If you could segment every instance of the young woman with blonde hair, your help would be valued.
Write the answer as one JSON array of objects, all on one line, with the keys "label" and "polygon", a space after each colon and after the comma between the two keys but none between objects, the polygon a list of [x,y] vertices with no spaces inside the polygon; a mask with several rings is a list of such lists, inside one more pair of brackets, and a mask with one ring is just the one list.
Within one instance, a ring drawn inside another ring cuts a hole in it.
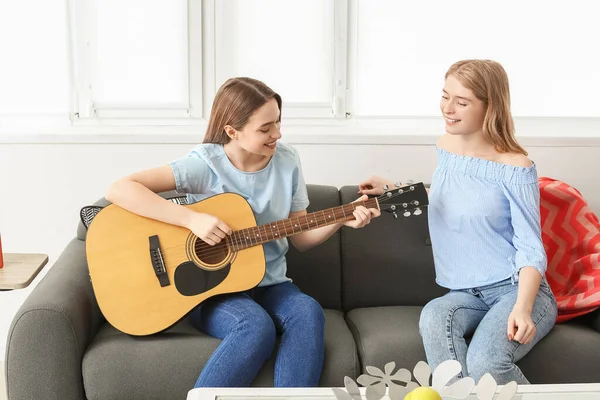
[{"label": "young woman with blonde hair", "polygon": [[[523,385],[529,382],[515,363],[526,355],[538,341],[550,332],[557,318],[557,304],[545,277],[547,259],[541,236],[540,215],[540,195],[536,166],[515,139],[507,74],[499,63],[488,60],[466,60],[455,63],[447,72],[440,107],[446,123],[446,132],[437,142],[438,164],[432,179],[428,215],[436,273],[436,283],[450,290],[447,294],[428,303],[421,312],[420,330],[429,364],[433,368],[448,359],[458,360],[462,366],[462,376],[472,376],[477,382],[487,371],[501,384],[513,381]],[[389,181],[379,177],[372,177],[360,184],[362,194],[378,194]]]}]

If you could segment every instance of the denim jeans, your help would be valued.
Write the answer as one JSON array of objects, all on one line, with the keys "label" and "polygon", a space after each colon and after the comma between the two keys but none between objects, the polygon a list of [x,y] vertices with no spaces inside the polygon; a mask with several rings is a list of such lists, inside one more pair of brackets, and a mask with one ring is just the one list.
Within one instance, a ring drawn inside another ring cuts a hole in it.
[{"label": "denim jeans", "polygon": [[[291,281],[279,284],[255,288],[247,292],[219,296],[209,299],[194,310],[190,315],[192,323],[201,331],[223,340],[209,359],[196,382],[195,387],[248,387],[275,349],[276,353],[274,369],[274,387],[313,387],[318,385],[322,369],[324,354],[324,313],[317,301],[303,293]],[[276,331],[282,335],[279,345],[276,350]]]},{"label": "denim jeans", "polygon": [[[544,277],[534,303],[532,313],[532,319],[536,327],[535,338],[528,344],[524,345],[508,339],[507,334],[508,318],[517,300],[518,284],[512,284],[510,279],[484,287],[462,290],[452,290],[445,295],[429,302],[422,311],[419,326],[428,362],[432,370],[444,361],[450,359],[460,361],[463,370],[458,377],[470,376],[477,382],[486,372],[490,373],[499,385],[515,380],[519,385],[529,383],[515,363],[526,355],[540,339],[547,335],[554,326],[557,316],[557,303]],[[470,344],[465,340],[471,336]]]}]

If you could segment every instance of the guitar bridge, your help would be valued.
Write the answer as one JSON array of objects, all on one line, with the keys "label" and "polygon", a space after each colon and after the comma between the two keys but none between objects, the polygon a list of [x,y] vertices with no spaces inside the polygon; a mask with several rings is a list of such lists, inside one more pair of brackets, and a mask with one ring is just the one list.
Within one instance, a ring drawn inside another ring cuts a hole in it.
[{"label": "guitar bridge", "polygon": [[159,239],[157,235],[149,237],[150,249],[150,256],[153,269],[156,275],[161,287],[171,285],[166,270],[163,257],[161,252]]}]

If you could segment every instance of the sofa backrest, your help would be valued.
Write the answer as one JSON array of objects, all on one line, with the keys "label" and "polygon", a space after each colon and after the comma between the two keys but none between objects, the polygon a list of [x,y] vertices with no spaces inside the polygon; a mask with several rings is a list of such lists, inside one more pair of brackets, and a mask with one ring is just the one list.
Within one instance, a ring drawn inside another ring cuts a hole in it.
[{"label": "sofa backrest", "polygon": [[[390,213],[384,212],[381,217],[372,220],[370,224],[361,229],[342,228],[341,237],[342,281],[342,303],[344,310],[375,306],[410,305],[423,306],[430,300],[447,292],[435,283],[434,267],[427,218],[427,210],[425,207],[423,214],[406,218],[402,216],[395,220]],[[343,204],[353,201],[357,198],[358,186],[345,186],[340,189],[340,199]]]},{"label": "sofa backrest", "polygon": [[[298,252],[291,244],[287,255],[288,275],[298,286],[303,292],[314,298],[325,308],[342,310],[342,269],[340,251],[340,230],[322,244],[305,252]],[[338,188],[332,186],[316,185],[307,185],[310,204],[307,211],[312,212],[341,205]]]},{"label": "sofa backrest", "polygon": [[[394,218],[390,213],[384,213],[362,229],[355,229],[344,227],[324,243],[304,253],[299,253],[291,246],[287,257],[288,263],[288,276],[294,280],[301,290],[315,298],[325,308],[341,309],[347,311],[356,308],[378,306],[411,305],[423,306],[431,299],[442,295],[447,291],[436,284],[427,217],[427,208],[420,216]],[[358,197],[358,186],[344,186],[339,191],[332,186],[308,185],[308,190],[310,201],[309,212],[352,202]]]}]

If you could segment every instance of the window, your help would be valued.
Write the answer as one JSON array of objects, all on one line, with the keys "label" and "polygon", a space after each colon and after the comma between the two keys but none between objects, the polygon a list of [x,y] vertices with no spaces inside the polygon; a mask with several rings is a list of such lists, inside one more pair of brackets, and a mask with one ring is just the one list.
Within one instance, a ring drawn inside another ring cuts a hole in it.
[{"label": "window", "polygon": [[159,104],[187,106],[187,0],[158,0],[150,2],[142,0],[95,0],[94,4],[97,14],[95,58],[92,81],[93,102],[98,105],[130,106],[134,104],[152,106]]},{"label": "window", "polygon": [[139,0],[83,0],[73,3],[76,31],[75,39],[79,74],[78,84],[79,100],[77,104],[81,117],[189,117],[191,107],[190,100],[189,47],[188,4],[197,2],[184,0],[158,0],[150,2]]},{"label": "window", "polygon": [[66,119],[70,108],[69,93],[70,89],[67,32],[67,6],[65,1],[24,0],[20,1],[0,1],[0,116],[31,116],[38,115],[42,116],[61,115]]},{"label": "window", "polygon": [[214,93],[226,79],[236,76],[250,76],[264,81],[283,96],[285,104],[284,113],[289,117],[332,117],[334,98],[343,106],[345,94],[345,62],[340,62],[346,53],[345,36],[336,42],[335,29],[345,29],[346,21],[339,18],[339,11],[346,8],[347,0],[299,0],[295,1],[257,0],[250,1],[236,0],[158,0],[150,3],[139,0],[83,0],[73,3],[74,14],[77,82],[77,116],[81,118],[155,118],[208,117]]},{"label": "window", "polygon": [[301,107],[309,111],[303,115],[322,116],[331,117],[334,92],[334,63],[335,51],[334,28],[334,0],[302,0],[294,1],[264,0],[219,0],[215,2],[216,8],[215,20],[216,24],[216,84],[217,88],[229,78],[239,76],[249,76],[263,81],[274,90],[282,95],[285,104],[284,113],[292,109],[291,116],[302,116]]},{"label": "window", "polygon": [[495,4],[473,0],[465,0],[459,4],[440,0],[432,2],[410,2],[391,0],[356,0],[355,21],[356,31],[355,90],[354,113],[363,116],[423,116],[438,115],[439,101],[445,72],[452,63],[461,59],[476,58],[488,58],[501,62],[509,75],[514,115],[532,117],[600,117],[600,102],[596,99],[600,89],[600,53],[594,50],[600,29],[589,2],[582,0],[575,0],[568,3],[553,1],[523,1],[511,0]]},{"label": "window", "polygon": [[445,72],[453,62],[467,58],[489,58],[501,62],[510,76],[513,114],[537,127],[540,118],[560,132],[574,118],[580,132],[596,132],[600,122],[600,102],[595,94],[600,92],[600,53],[594,50],[600,29],[589,1],[573,0],[567,6],[555,0],[505,1],[500,4],[470,0],[457,4],[441,0],[414,2],[391,0],[91,0],[24,0],[0,2],[0,114],[5,122],[7,116],[60,116],[67,123],[100,126],[119,124],[148,126],[205,125],[217,89],[229,77],[248,76],[262,80],[284,97],[284,119],[297,126],[316,125],[336,126],[340,133],[352,125],[360,133],[377,124],[393,133],[436,134],[439,130],[439,102]]}]

